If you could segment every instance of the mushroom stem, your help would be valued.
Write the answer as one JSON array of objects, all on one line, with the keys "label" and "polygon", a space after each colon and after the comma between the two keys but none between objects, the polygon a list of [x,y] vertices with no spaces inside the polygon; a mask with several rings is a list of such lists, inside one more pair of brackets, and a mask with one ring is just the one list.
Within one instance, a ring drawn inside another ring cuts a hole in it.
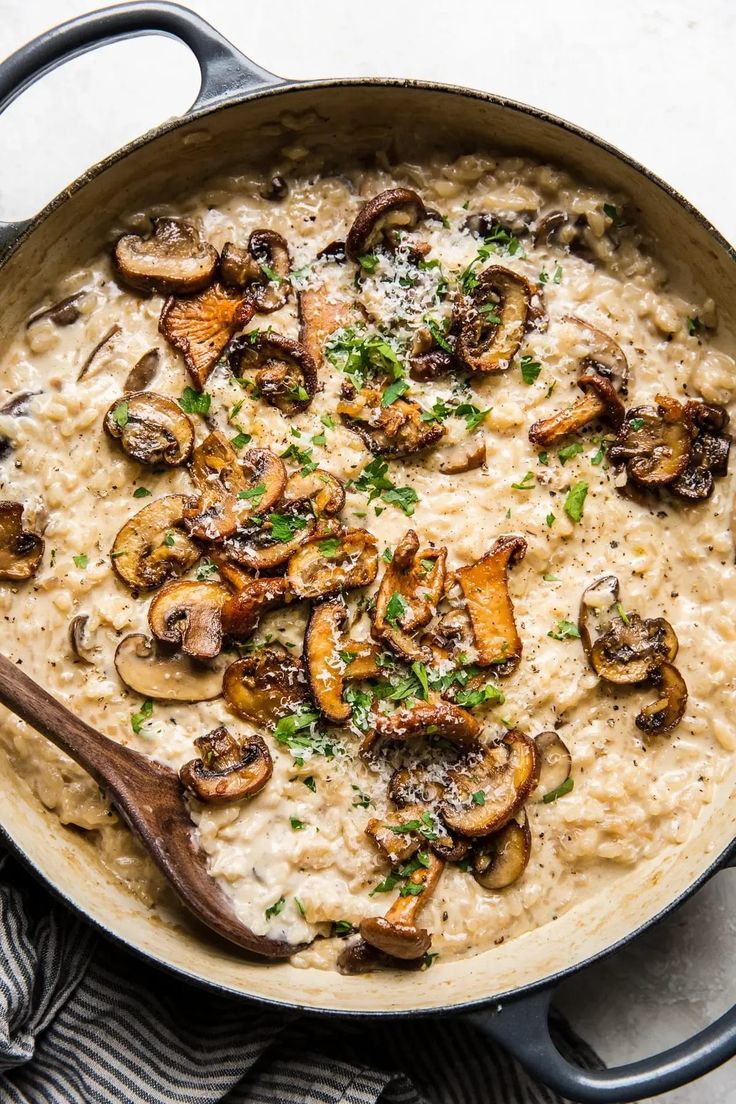
[{"label": "mushroom stem", "polygon": [[398,897],[384,917],[372,917],[364,919],[360,925],[360,934],[368,944],[394,958],[408,960],[421,958],[431,946],[431,935],[426,929],[417,927],[416,923],[419,915],[434,891],[445,866],[444,860],[430,853],[427,866],[421,866],[411,874],[404,888],[409,891]]},{"label": "mushroom stem", "polygon": [[529,428],[529,439],[534,444],[547,446],[555,443],[604,415],[606,406],[601,397],[593,391],[588,391],[570,407],[559,411],[547,418],[536,422]]}]

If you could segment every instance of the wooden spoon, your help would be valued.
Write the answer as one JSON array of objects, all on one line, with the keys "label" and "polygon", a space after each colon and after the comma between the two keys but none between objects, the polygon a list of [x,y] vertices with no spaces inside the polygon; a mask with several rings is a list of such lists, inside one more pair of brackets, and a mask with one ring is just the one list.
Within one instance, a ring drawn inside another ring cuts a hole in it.
[{"label": "wooden spoon", "polygon": [[229,941],[262,956],[285,958],[301,948],[285,941],[257,935],[239,920],[228,897],[207,871],[206,856],[196,840],[194,826],[185,807],[181,782],[173,770],[109,739],[78,718],[24,673],[17,665],[0,655],[0,702],[76,761],[107,791],[127,825],[141,842],[186,907],[203,923]]}]

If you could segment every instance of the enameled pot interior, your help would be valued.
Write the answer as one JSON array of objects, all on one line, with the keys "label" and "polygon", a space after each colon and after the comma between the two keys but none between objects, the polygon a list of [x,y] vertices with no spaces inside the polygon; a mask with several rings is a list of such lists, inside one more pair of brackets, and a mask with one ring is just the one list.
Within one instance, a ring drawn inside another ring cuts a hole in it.
[{"label": "enameled pot interior", "polygon": [[[442,148],[450,156],[479,150],[509,149],[562,164],[584,178],[627,193],[678,285],[696,284],[699,298],[714,297],[721,317],[719,340],[732,350],[730,324],[736,316],[736,263],[712,229],[653,179],[608,149],[544,116],[476,94],[397,83],[338,82],[275,90],[233,103],[149,135],[78,182],[68,197],[53,203],[0,271],[0,327],[10,335],[60,272],[84,262],[109,241],[124,213],[174,199],[222,170],[237,172],[254,163],[267,163],[294,140],[293,116],[308,113],[297,142],[334,169],[373,156],[378,148],[392,158],[415,158]],[[160,917],[126,892],[96,861],[94,849],[81,834],[67,830],[31,796],[5,756],[0,756],[3,800],[0,824],[35,869],[80,911],[133,948],[185,974],[234,993],[311,1008],[358,1012],[424,1010],[491,1000],[557,974],[598,955],[652,919],[699,879],[736,837],[736,758],[723,753],[724,773],[712,804],[703,808],[689,840],[676,850],[669,847],[616,882],[618,899],[588,898],[551,923],[473,958],[435,964],[430,971],[409,974],[381,972],[356,978],[249,959],[190,924],[183,915]]]}]

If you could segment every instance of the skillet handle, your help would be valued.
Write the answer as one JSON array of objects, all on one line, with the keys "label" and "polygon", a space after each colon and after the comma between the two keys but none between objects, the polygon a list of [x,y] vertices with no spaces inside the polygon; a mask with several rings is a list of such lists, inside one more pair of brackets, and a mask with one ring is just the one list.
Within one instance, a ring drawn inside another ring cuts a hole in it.
[{"label": "skillet handle", "polygon": [[[159,0],[123,3],[78,17],[45,32],[22,47],[0,64],[0,113],[34,82],[63,63],[98,47],[143,34],[161,34],[176,38],[190,48],[200,66],[201,80],[200,91],[189,112],[196,112],[237,93],[286,83],[282,78],[262,68],[245,56],[196,13],[180,5]],[[31,220],[0,224],[0,253],[5,253],[20,236]]]}]

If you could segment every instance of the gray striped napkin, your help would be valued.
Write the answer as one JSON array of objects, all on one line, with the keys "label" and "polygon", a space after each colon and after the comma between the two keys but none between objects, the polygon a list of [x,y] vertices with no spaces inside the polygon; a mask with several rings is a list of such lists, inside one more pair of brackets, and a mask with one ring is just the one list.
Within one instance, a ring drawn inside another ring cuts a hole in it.
[{"label": "gray striped napkin", "polygon": [[[395,1021],[343,1021],[269,1010],[192,987],[109,943],[59,905],[9,856],[0,853],[0,1102],[7,1104],[341,1104],[560,1104],[560,1097],[533,1083],[503,1051],[491,1047],[460,1018]],[[562,1024],[560,1047],[586,1068],[600,1066],[597,1057]]]}]

